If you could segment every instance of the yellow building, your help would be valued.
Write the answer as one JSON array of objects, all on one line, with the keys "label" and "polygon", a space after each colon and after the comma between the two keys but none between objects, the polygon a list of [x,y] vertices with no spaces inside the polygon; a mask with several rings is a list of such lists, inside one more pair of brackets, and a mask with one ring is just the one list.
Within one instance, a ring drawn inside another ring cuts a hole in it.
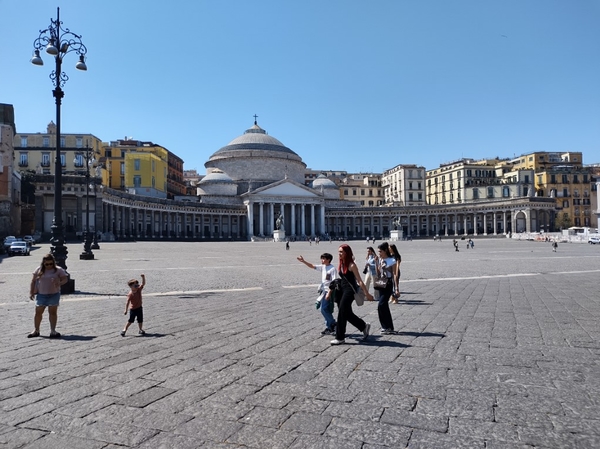
[{"label": "yellow building", "polygon": [[103,184],[113,189],[122,190],[134,194],[159,198],[171,198],[175,196],[185,194],[185,185],[183,179],[183,161],[178,157],[163,147],[157,144],[130,139],[111,141],[111,142],[103,147],[103,156],[101,160],[105,169],[103,173]]},{"label": "yellow building", "polygon": [[591,169],[583,166],[583,156],[581,152],[535,152],[517,157],[511,161],[515,168],[528,168],[534,170],[535,196],[554,198],[556,202],[557,212],[554,222],[554,229],[567,228],[573,226],[591,226],[593,221],[592,195],[591,188]]},{"label": "yellow building", "polygon": [[381,179],[383,175],[372,173],[365,174],[361,173],[359,174],[349,174],[343,179],[339,185],[340,191],[340,198],[353,201],[358,201],[361,206],[370,207],[379,206],[383,205],[384,199]]}]

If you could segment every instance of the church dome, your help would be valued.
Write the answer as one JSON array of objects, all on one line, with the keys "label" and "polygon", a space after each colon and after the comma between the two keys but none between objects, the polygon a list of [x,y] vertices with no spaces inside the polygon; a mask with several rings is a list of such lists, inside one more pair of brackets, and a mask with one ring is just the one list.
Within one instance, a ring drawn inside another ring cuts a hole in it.
[{"label": "church dome", "polygon": [[251,182],[254,188],[287,178],[291,179],[304,185],[304,176],[306,165],[296,153],[275,138],[270,135],[255,122],[253,126],[245,131],[244,134],[232,140],[226,145],[211,155],[205,166],[209,173],[219,170],[228,174],[233,181],[241,185]]},{"label": "church dome", "polygon": [[213,156],[225,153],[252,149],[257,150],[264,150],[288,153],[288,154],[298,156],[298,155],[275,138],[268,135],[256,122],[253,126],[245,131],[244,134],[234,139],[226,145],[213,154]]},{"label": "church dome", "polygon": [[226,174],[221,172],[215,171],[203,177],[198,183],[199,184],[216,183],[233,183],[233,180]]},{"label": "church dome", "polygon": [[324,189],[337,189],[338,187],[334,182],[328,179],[325,175],[321,174],[312,182],[312,187],[315,189],[320,189],[321,187]]}]

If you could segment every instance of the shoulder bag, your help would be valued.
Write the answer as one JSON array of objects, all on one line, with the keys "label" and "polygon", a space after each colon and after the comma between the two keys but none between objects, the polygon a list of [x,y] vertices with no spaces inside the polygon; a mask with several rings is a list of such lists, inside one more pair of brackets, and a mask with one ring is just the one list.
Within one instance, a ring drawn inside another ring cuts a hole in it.
[{"label": "shoulder bag", "polygon": [[386,274],[382,270],[381,274],[377,276],[374,280],[374,289],[380,291],[386,290],[391,284],[391,278],[388,278]]}]

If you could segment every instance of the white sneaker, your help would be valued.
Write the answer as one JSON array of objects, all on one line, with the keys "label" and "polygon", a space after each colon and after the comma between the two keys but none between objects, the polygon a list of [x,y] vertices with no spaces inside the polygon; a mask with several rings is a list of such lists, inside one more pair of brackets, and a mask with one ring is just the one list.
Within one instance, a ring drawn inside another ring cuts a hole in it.
[{"label": "white sneaker", "polygon": [[331,345],[340,345],[345,343],[345,339],[340,340],[336,339],[335,339],[330,342]]},{"label": "white sneaker", "polygon": [[366,323],[365,329],[363,331],[363,336],[364,334],[363,341],[367,340],[368,336],[369,336],[370,328],[371,327],[370,323]]}]

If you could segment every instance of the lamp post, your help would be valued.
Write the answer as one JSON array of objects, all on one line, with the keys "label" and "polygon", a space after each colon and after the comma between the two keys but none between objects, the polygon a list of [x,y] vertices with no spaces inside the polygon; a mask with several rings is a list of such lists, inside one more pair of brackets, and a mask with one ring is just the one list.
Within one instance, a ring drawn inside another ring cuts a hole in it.
[{"label": "lamp post", "polygon": [[[93,156],[93,150],[86,146],[85,158],[86,174],[85,172],[86,188],[86,226],[84,232],[84,251],[80,255],[80,260],[94,260],[94,254],[91,249],[92,239],[89,224],[89,202],[90,180],[90,166],[93,166],[96,162]],[[74,162],[76,164],[80,163],[80,159],[76,158]]]},{"label": "lamp post", "polygon": [[[51,24],[47,29],[41,30],[39,36],[34,42],[34,54],[31,60],[32,64],[42,66],[43,62],[39,53],[43,49],[55,59],[55,68],[49,76],[54,86],[53,94],[56,105],[56,145],[54,187],[54,212],[53,223],[51,227],[52,234],[51,241],[51,251],[55,258],[57,264],[66,270],[67,249],[64,243],[62,212],[62,170],[60,146],[61,142],[61,123],[60,119],[61,101],[64,95],[62,87],[69,77],[61,69],[62,61],[66,54],[75,51],[79,56],[79,60],[76,65],[77,69],[85,71],[87,67],[85,63],[86,48],[81,41],[81,36],[73,33],[67,28],[63,28],[59,16],[59,9],[58,7],[56,20],[51,19]],[[63,289],[63,293],[74,290],[74,283],[69,282],[67,289]]]}]

